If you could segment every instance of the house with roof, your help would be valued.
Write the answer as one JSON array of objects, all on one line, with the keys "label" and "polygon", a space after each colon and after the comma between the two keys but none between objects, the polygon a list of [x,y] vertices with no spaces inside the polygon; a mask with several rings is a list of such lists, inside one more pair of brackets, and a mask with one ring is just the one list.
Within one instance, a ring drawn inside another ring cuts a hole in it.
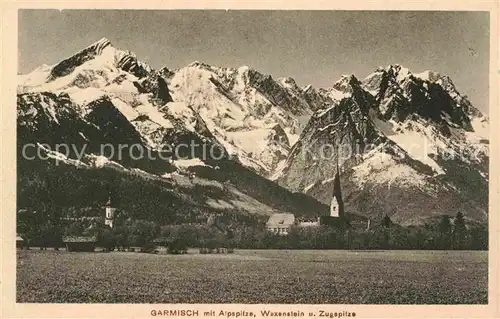
[{"label": "house with roof", "polygon": [[287,235],[295,224],[296,223],[294,214],[286,213],[278,213],[270,216],[266,224],[266,228],[267,230],[280,235]]},{"label": "house with roof", "polygon": [[25,248],[24,247],[24,240],[20,235],[16,235],[16,248],[21,249]]},{"label": "house with roof", "polygon": [[333,227],[344,227],[345,221],[344,202],[343,202],[340,179],[340,169],[337,160],[336,170],[334,179],[332,196],[330,204],[330,214],[326,216],[305,217],[305,216],[295,218],[295,214],[283,213],[275,214],[271,216],[266,224],[266,229],[277,234],[286,235],[290,232],[292,226],[303,227],[318,227],[321,225]]},{"label": "house with roof", "polygon": [[320,226],[321,222],[320,221],[320,216],[317,216],[313,217],[304,217],[296,218],[298,228],[299,227],[316,227]]},{"label": "house with roof", "polygon": [[97,236],[66,236],[62,238],[68,252],[94,252],[97,241]]}]

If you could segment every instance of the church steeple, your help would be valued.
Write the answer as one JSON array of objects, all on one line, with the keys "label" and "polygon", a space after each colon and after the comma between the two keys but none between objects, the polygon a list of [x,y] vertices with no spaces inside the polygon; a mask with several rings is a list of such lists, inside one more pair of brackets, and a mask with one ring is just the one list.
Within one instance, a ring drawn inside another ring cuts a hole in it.
[{"label": "church steeple", "polygon": [[112,206],[111,191],[108,196],[108,199],[105,205],[105,207],[112,207]]},{"label": "church steeple", "polygon": [[337,153],[336,172],[334,179],[333,187],[332,198],[330,206],[330,216],[333,217],[344,217],[344,205],[342,197],[341,187],[340,180],[340,170],[338,162],[338,155]]},{"label": "church steeple", "polygon": [[111,228],[113,228],[113,223],[115,215],[116,208],[114,208],[112,202],[111,197],[111,193],[110,193],[107,201],[104,207],[105,209],[105,225],[107,225]]}]

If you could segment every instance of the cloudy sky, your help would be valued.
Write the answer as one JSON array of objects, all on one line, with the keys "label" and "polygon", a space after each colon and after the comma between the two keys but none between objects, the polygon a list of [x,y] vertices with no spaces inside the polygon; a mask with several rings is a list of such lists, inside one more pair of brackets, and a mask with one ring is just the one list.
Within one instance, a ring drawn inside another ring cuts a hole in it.
[{"label": "cloudy sky", "polygon": [[449,75],[461,93],[466,94],[477,107],[486,112],[488,107],[489,59],[489,15],[483,12],[405,12],[301,11],[176,11],[62,10],[20,10],[19,15],[19,72],[26,73],[43,64],[53,64],[103,37],[109,38],[115,47],[135,52],[139,58],[154,67],[179,68],[196,60],[218,66],[236,67],[247,65],[274,77],[291,76],[301,85],[313,84],[318,87],[329,87],[343,74],[354,74],[361,80],[379,66],[399,63],[416,73],[429,69]]}]

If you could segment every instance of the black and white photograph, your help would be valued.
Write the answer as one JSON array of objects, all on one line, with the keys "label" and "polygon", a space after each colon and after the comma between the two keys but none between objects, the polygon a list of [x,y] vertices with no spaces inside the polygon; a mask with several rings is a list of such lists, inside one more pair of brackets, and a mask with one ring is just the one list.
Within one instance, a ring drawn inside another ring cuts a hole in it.
[{"label": "black and white photograph", "polygon": [[[256,316],[308,317],[296,305],[487,305],[492,296],[488,281],[490,148],[490,11],[217,10],[31,9],[18,9],[17,56],[17,86],[15,214],[15,302],[21,304],[289,304],[290,312],[259,312]],[[352,312],[314,314],[314,316],[355,317]],[[216,313],[204,316],[234,316]]]}]

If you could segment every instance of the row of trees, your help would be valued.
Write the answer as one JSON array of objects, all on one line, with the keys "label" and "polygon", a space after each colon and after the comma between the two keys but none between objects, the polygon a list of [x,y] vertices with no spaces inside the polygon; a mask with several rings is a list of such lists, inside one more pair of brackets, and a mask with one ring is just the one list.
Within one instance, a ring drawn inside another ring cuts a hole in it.
[{"label": "row of trees", "polygon": [[133,220],[119,213],[112,229],[104,225],[98,220],[80,220],[65,222],[57,212],[48,215],[32,214],[20,219],[18,223],[18,229],[30,246],[62,246],[62,235],[81,235],[98,236],[98,245],[110,249],[127,249],[131,247],[141,247],[145,250],[152,250],[157,244],[181,251],[186,247],[197,247],[211,249],[220,247],[258,249],[384,249],[463,250],[488,250],[488,230],[486,225],[470,223],[466,224],[463,214],[459,213],[453,218],[444,215],[437,223],[421,226],[403,227],[393,223],[388,216],[368,230],[363,227],[311,227],[307,228],[293,227],[287,236],[282,236],[266,231],[262,224],[237,224],[214,222],[205,224],[177,225],[167,225],[163,226],[151,221]]},{"label": "row of trees", "polygon": [[348,227],[343,229],[338,227],[313,227],[307,228],[293,227],[287,236],[282,236],[260,230],[250,229],[235,236],[232,241],[236,247],[244,248],[263,249],[269,248],[280,249],[380,249],[435,250],[488,250],[488,232],[487,225],[481,224],[472,224],[466,225],[462,214],[458,213],[453,220],[448,216],[443,216],[437,224],[429,224],[421,226],[403,227],[391,222],[388,216],[369,230],[361,227]]}]

